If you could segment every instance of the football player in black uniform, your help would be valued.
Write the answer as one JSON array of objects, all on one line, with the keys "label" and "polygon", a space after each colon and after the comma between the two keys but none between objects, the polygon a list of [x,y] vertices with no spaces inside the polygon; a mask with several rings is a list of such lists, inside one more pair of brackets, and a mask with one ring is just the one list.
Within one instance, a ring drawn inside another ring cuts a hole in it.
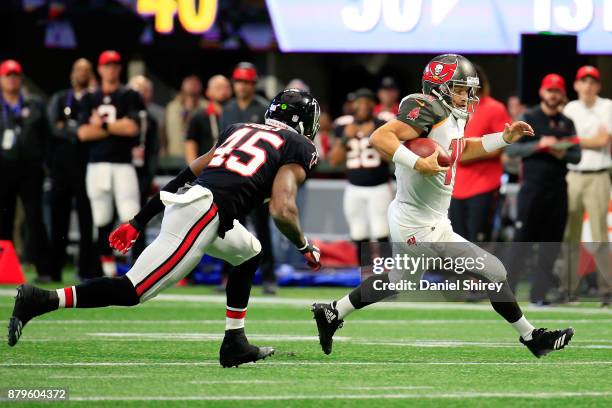
[{"label": "football player in black uniform", "polygon": [[87,142],[89,153],[86,178],[86,186],[91,205],[94,224],[98,229],[98,249],[105,276],[115,276],[116,268],[111,249],[107,245],[108,236],[112,230],[115,207],[121,222],[128,222],[140,209],[140,196],[137,173],[133,163],[132,149],[138,145],[140,132],[141,113],[146,113],[143,101],[137,92],[120,84],[121,58],[117,51],[107,50],[100,54],[98,62],[98,71],[101,77],[101,86],[99,90],[84,97],[79,122],[78,137],[80,141]]},{"label": "football player in black uniform", "polygon": [[320,268],[318,249],[309,243],[301,230],[296,199],[298,186],[304,182],[318,158],[313,139],[319,127],[320,104],[308,93],[293,88],[282,92],[273,99],[266,113],[266,124],[239,123],[228,127],[220,136],[217,146],[193,162],[174,179],[128,223],[121,226],[110,235],[111,246],[126,252],[137,237],[141,228],[155,215],[164,209],[164,216],[159,236],[145,249],[126,276],[97,278],[75,286],[49,291],[28,285],[19,286],[9,328],[9,345],[14,346],[20,337],[24,325],[34,317],[63,307],[93,308],[113,305],[132,306],[154,297],[159,291],[171,286],[191,271],[205,253],[225,260],[235,266],[228,279],[227,292],[226,331],[220,351],[220,364],[227,367],[262,359],[274,353],[274,349],[269,347],[260,348],[249,344],[244,332],[244,321],[253,277],[259,264],[261,244],[237,219],[270,197],[270,212],[278,228],[304,256],[309,266],[315,270]]},{"label": "football player in black uniform", "polygon": [[389,230],[387,219],[387,209],[393,198],[393,188],[390,182],[390,175],[389,164],[370,143],[369,137],[378,128],[387,123],[374,117],[375,95],[370,89],[362,88],[354,92],[355,99],[353,103],[353,123],[337,126],[334,132],[337,137],[336,142],[329,156],[330,163],[335,166],[344,161],[346,165],[346,173],[348,181],[344,194],[343,203],[344,214],[348,225],[350,238],[356,245],[358,258],[361,258],[361,265],[369,264],[371,260],[369,244],[370,240],[381,242],[388,242]]}]

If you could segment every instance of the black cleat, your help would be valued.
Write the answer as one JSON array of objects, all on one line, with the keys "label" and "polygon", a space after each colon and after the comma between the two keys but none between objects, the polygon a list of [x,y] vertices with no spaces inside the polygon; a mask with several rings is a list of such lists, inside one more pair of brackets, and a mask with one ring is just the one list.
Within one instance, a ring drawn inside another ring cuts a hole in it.
[{"label": "black cleat", "polygon": [[319,337],[319,341],[322,349],[325,354],[329,355],[332,351],[333,335],[338,329],[343,327],[343,320],[339,319],[338,310],[331,304],[316,303],[312,305],[311,310],[313,313],[313,318],[316,320]]},{"label": "black cleat", "polygon": [[12,347],[17,343],[26,324],[33,318],[52,310],[53,308],[49,306],[50,302],[50,292],[30,285],[25,284],[18,287],[12,316],[9,321],[8,330],[8,345]]},{"label": "black cleat", "polygon": [[244,363],[255,362],[267,358],[275,353],[275,349],[271,347],[258,347],[249,343],[243,328],[239,329],[227,330],[220,349],[220,363],[224,368],[231,367],[236,367]]},{"label": "black cleat", "polygon": [[532,340],[526,341],[520,336],[519,341],[523,344],[538,358],[539,358],[553,351],[562,349],[567,345],[568,345],[574,334],[575,330],[571,327],[563,330],[559,330],[549,331],[545,328],[535,329],[532,333]]}]

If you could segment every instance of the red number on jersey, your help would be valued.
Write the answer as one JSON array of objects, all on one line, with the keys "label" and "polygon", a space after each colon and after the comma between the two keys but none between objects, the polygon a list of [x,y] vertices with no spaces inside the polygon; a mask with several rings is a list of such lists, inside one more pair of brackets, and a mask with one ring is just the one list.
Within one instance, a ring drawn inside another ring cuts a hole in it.
[{"label": "red number on jersey", "polygon": [[[246,177],[249,177],[256,173],[260,167],[264,164],[267,158],[266,151],[255,144],[261,140],[266,142],[277,150],[284,144],[284,140],[279,136],[273,133],[260,130],[255,130],[248,128],[241,128],[228,137],[228,138],[222,145],[215,149],[214,155],[208,166],[211,167],[219,167],[224,165],[227,169]],[[239,151],[246,153],[251,157],[248,162],[243,163],[240,158],[232,152]]]},{"label": "red number on jersey", "polygon": [[453,139],[451,142],[451,158],[450,156],[451,161],[449,170],[446,172],[445,181],[445,185],[450,185],[453,179],[456,172],[456,163],[460,158],[462,153],[463,147],[463,139]]}]

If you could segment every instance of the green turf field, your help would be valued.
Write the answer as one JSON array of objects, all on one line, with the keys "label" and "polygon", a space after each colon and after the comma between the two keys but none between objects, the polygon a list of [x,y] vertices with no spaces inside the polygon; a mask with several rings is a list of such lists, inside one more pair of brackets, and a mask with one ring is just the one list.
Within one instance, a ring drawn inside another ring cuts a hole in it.
[{"label": "green turf field", "polygon": [[[275,346],[278,354],[264,361],[225,370],[218,365],[217,354],[224,327],[224,297],[215,294],[208,288],[175,288],[148,303],[132,308],[62,310],[35,320],[26,327],[22,338],[15,348],[1,344],[0,387],[69,387],[70,406],[94,407],[187,406],[256,406],[260,407],[417,406],[441,407],[508,406],[612,406],[612,310],[598,308],[596,304],[527,311],[528,318],[538,326],[557,327],[574,326],[578,332],[568,348],[537,361],[517,340],[517,334],[490,310],[488,304],[388,304],[353,314],[340,331],[332,356],[322,355],[316,337],[316,330],[308,306],[311,300],[326,300],[345,292],[341,289],[283,289],[277,298],[254,297],[247,317],[247,332],[254,344]],[[6,322],[12,307],[11,291],[5,287],[0,290],[0,315]],[[18,406],[35,406],[30,402]]]}]

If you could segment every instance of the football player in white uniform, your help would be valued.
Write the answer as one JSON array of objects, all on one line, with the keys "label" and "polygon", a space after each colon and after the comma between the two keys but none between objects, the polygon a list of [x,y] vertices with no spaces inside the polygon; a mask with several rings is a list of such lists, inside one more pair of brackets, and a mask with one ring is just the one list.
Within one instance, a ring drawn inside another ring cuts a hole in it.
[{"label": "football player in white uniform", "polygon": [[[405,254],[413,258],[421,256],[456,259],[460,257],[484,257],[484,268],[474,268],[468,271],[487,283],[497,283],[498,288],[488,292],[493,309],[505,319],[520,335],[519,340],[538,358],[554,350],[563,349],[574,335],[574,328],[550,331],[544,328],[536,329],[524,316],[506,280],[506,270],[501,261],[453,232],[448,216],[455,175],[455,164],[463,153],[463,158],[476,158],[517,141],[524,136],[533,136],[533,129],[525,122],[507,123],[503,132],[486,135],[481,138],[463,139],[464,128],[470,111],[478,101],[475,93],[480,83],[474,67],[465,57],[453,54],[445,54],[435,58],[426,65],[422,80],[424,93],[410,95],[402,100],[397,118],[387,123],[371,135],[371,142],[384,158],[394,161],[396,165],[397,193],[387,212],[394,256]],[[399,283],[403,277],[402,271],[395,267],[387,274],[373,275],[362,281],[361,285],[341,299],[328,304],[316,303],[312,308],[317,325],[321,347],[326,354],[331,354],[333,335],[343,324],[343,319],[353,311],[379,301],[395,293],[388,283]],[[419,137],[433,139],[447,152],[451,159],[449,168],[438,165],[438,151],[422,159],[402,143]],[[426,269],[422,267],[411,271],[413,277],[419,278]],[[448,243],[443,245],[429,245],[425,243]]]}]

